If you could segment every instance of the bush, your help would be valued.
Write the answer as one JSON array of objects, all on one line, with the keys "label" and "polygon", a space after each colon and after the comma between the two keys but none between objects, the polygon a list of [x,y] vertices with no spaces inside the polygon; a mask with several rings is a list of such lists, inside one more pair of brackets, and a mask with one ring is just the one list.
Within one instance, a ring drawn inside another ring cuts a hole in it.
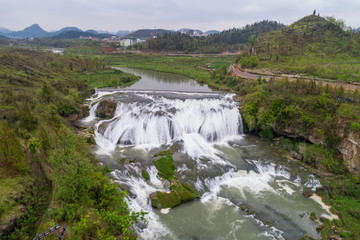
[{"label": "bush", "polygon": [[355,105],[343,103],[343,104],[340,105],[336,112],[339,116],[344,117],[350,119],[355,119],[359,118],[359,107]]},{"label": "bush", "polygon": [[360,132],[360,121],[355,122],[351,123],[351,127],[350,128],[355,131]]},{"label": "bush", "polygon": [[2,167],[8,167],[10,171],[14,170],[20,172],[26,170],[25,160],[25,156],[23,152],[19,141],[15,134],[9,126],[6,121],[0,121],[0,162]]},{"label": "bush", "polygon": [[70,115],[76,111],[76,108],[75,103],[68,100],[66,100],[61,102],[60,102],[58,106],[58,113],[62,116],[66,117]]},{"label": "bush", "polygon": [[37,126],[37,122],[28,104],[25,103],[21,105],[19,112],[19,118],[21,127],[29,131],[35,130]]},{"label": "bush", "polygon": [[268,139],[268,140],[272,140],[274,138],[274,134],[272,128],[268,127],[262,127],[262,131],[260,133],[261,138]]},{"label": "bush", "polygon": [[304,155],[304,161],[310,164],[314,163],[317,168],[323,168],[331,172],[338,173],[343,173],[344,169],[343,163],[336,159],[335,156],[324,147],[319,145],[306,145],[306,149]]},{"label": "bush", "polygon": [[258,66],[258,59],[257,57],[252,55],[253,56],[247,57],[242,57],[239,62],[242,68],[253,68],[257,66]]},{"label": "bush", "polygon": [[294,145],[292,141],[290,139],[286,138],[281,138],[279,142],[280,147],[285,150],[289,152],[293,150],[294,150]]}]

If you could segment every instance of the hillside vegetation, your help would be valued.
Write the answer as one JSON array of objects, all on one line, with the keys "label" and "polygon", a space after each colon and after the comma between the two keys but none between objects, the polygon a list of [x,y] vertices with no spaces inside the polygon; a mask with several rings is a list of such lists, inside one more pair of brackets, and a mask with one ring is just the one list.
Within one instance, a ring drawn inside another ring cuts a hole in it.
[{"label": "hillside vegetation", "polygon": [[[58,223],[68,226],[66,239],[113,239],[117,238],[128,239],[136,238],[132,226],[140,219],[141,215],[130,211],[125,201],[126,193],[118,190],[106,176],[106,170],[100,166],[90,150],[87,142],[94,142],[89,134],[86,138],[76,134],[70,121],[82,117],[87,110],[82,104],[93,92],[93,86],[97,86],[98,82],[88,78],[89,74],[99,74],[101,78],[105,71],[98,61],[60,56],[53,53],[9,48],[0,50],[0,192],[0,239],[30,239]],[[122,75],[121,71],[108,70],[110,74]],[[59,237],[53,234],[46,239],[55,239]],[[117,84],[122,85],[122,78],[118,77]],[[79,74],[84,77],[79,79]]]},{"label": "hillside vegetation", "polygon": [[260,34],[254,42],[248,52],[260,58],[259,67],[268,68],[276,72],[284,72],[297,74],[301,73],[318,77],[346,81],[360,81],[359,68],[360,70],[360,35],[358,32],[343,30],[344,26],[332,18],[326,19],[316,15],[311,15],[303,18],[287,27],[274,31],[268,33]]}]

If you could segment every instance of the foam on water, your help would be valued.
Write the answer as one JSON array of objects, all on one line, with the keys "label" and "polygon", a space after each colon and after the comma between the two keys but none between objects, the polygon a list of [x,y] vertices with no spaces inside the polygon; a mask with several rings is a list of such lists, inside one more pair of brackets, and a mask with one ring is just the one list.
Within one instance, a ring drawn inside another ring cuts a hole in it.
[{"label": "foam on water", "polygon": [[232,188],[238,189],[242,194],[243,197],[246,198],[244,191],[252,192],[250,193],[255,194],[259,194],[265,191],[275,192],[275,190],[270,184],[274,179],[276,177],[281,177],[286,179],[290,179],[290,174],[281,166],[277,167],[273,164],[268,164],[264,165],[257,161],[252,162],[256,165],[256,170],[250,170],[249,172],[242,170],[235,171],[232,169],[226,173],[220,176],[213,178],[207,178],[204,182],[208,189],[209,189],[209,193],[204,194],[203,198],[201,200],[205,202],[209,199],[210,196],[219,195],[219,194],[223,187]]},{"label": "foam on water", "polygon": [[[218,94],[216,98],[196,98],[172,99],[164,97],[160,95],[153,95],[141,93],[133,93],[132,98],[139,98],[143,101],[130,100],[127,98],[119,99],[114,118],[107,120],[103,120],[96,124],[97,132],[95,139],[99,147],[98,154],[110,153],[115,150],[117,146],[134,146],[138,148],[147,148],[149,149],[163,145],[169,145],[177,141],[182,142],[182,151],[194,159],[204,157],[215,160],[220,160],[218,151],[214,147],[215,144],[221,144],[227,141],[233,137],[239,137],[242,133],[242,121],[236,103],[231,99],[233,95],[229,94],[220,98]],[[110,94],[108,92],[99,92],[98,99]],[[217,161],[217,164],[229,164],[224,161]],[[90,109],[94,114],[97,104]]]},{"label": "foam on water", "polygon": [[151,204],[149,200],[149,195],[154,192],[158,190],[164,191],[166,189],[163,182],[157,177],[157,169],[153,166],[147,169],[150,176],[149,182],[146,182],[141,176],[141,169],[137,166],[136,166],[130,164],[125,166],[125,169],[121,171],[120,170],[116,170],[111,173],[116,180],[116,182],[131,189],[131,193],[133,199],[128,199],[128,204],[133,211],[137,212],[144,211],[149,212],[145,216],[146,222],[147,220],[147,225],[145,229],[136,229],[144,240],[158,239],[161,237],[167,236],[171,236],[171,231],[163,224],[161,222],[158,215],[156,215],[152,208]]}]

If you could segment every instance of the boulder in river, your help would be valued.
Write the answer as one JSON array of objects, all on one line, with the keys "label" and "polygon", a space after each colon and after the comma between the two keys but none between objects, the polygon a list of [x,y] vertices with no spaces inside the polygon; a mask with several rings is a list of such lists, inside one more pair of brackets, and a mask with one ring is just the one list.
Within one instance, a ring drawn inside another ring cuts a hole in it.
[{"label": "boulder in river", "polygon": [[150,196],[152,204],[152,206],[159,209],[168,208],[172,208],[181,204],[181,203],[190,201],[194,199],[199,198],[199,195],[192,187],[185,183],[181,184],[177,181],[172,181],[174,182],[171,182],[170,190],[171,190],[169,193],[165,192],[158,191],[151,194]]},{"label": "boulder in river", "polygon": [[117,104],[114,100],[108,99],[103,99],[99,104],[96,110],[96,116],[102,118],[112,118],[114,115],[117,105]]}]

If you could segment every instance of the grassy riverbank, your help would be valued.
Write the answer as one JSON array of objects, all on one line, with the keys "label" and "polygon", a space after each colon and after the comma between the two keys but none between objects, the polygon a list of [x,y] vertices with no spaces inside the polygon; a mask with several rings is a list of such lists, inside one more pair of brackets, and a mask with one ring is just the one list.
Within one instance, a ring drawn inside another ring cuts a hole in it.
[{"label": "grassy riverbank", "polygon": [[[211,87],[225,87],[225,85],[220,86],[212,81],[212,73],[220,69],[224,66],[228,66],[235,61],[236,56],[232,55],[210,54],[179,55],[146,54],[132,53],[110,54],[97,55],[90,52],[85,56],[100,60],[107,66],[113,66],[128,67],[174,73],[187,76],[198,81],[198,82],[207,84]],[[65,51],[65,55],[74,56],[75,50],[70,49]]]},{"label": "grassy riverbank", "polygon": [[[127,84],[138,79],[127,75],[115,70],[104,70],[99,61],[61,56],[52,53],[8,48],[0,50],[0,178],[1,203],[0,203],[1,239],[30,239],[59,223],[68,227],[66,233],[66,239],[86,239],[90,238],[105,239],[135,239],[135,234],[132,226],[141,218],[141,214],[130,211],[125,201],[126,193],[120,191],[106,176],[107,170],[100,166],[91,151],[86,138],[75,133],[80,130],[75,128],[72,121],[84,116],[87,111],[81,104],[93,93],[93,87],[100,87]],[[101,79],[116,76],[108,85]],[[46,237],[48,239],[57,239],[59,232]]]}]

